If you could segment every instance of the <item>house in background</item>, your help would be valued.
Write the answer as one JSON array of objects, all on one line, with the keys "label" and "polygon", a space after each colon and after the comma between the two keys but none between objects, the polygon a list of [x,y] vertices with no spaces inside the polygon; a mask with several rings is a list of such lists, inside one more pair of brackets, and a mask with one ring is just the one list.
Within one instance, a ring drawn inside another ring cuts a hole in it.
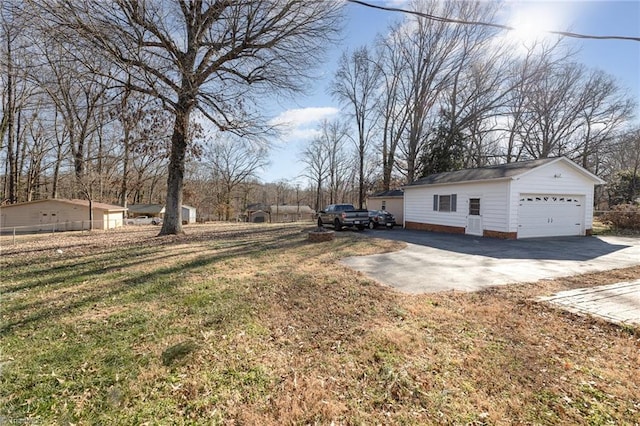
[{"label": "house in background", "polygon": [[435,174],[420,179],[404,187],[404,228],[457,233],[512,239],[519,238],[584,235],[591,235],[593,216],[594,186],[606,182],[565,157],[557,157]]},{"label": "house in background", "polygon": [[370,196],[367,199],[367,208],[370,210],[385,210],[394,215],[398,224],[402,224],[404,220],[404,191],[400,188],[395,190],[383,191]]},{"label": "house in background", "polygon": [[20,231],[27,232],[50,231],[64,231],[96,229],[111,229],[123,226],[126,208],[119,206],[95,202],[91,202],[93,225],[90,221],[89,200],[65,199],[45,199],[28,202],[0,206],[0,228],[16,228]]},{"label": "house in background", "polygon": [[247,218],[249,222],[254,223],[264,223],[269,222],[269,213],[262,210],[255,210],[257,211],[252,211]]},{"label": "house in background", "polygon": [[248,222],[255,223],[262,223],[269,222],[269,216],[268,209],[269,211],[269,206],[263,203],[252,203],[247,206],[244,216],[244,220]]},{"label": "house in background", "polygon": [[[129,218],[142,216],[157,217],[163,218],[165,213],[165,206],[161,204],[133,204],[128,206]],[[181,213],[182,215],[182,224],[189,224],[196,223],[196,208],[183,204]]]},{"label": "house in background", "polygon": [[182,208],[182,223],[185,224],[191,224],[196,223],[196,208],[191,206],[185,205],[183,203]]},{"label": "house in background", "polygon": [[307,221],[313,221],[315,218],[315,211],[308,206],[304,205],[271,205],[269,208],[270,217],[272,223]]},{"label": "house in background", "polygon": [[161,204],[131,204],[127,206],[128,208],[128,217],[133,218],[142,216],[157,217],[163,218],[165,211],[165,207]]},{"label": "house in background", "polygon": [[315,211],[308,206],[304,205],[266,205],[262,203],[248,204],[244,217],[249,222],[257,223],[270,222],[274,223],[304,221],[311,221],[315,220]]}]

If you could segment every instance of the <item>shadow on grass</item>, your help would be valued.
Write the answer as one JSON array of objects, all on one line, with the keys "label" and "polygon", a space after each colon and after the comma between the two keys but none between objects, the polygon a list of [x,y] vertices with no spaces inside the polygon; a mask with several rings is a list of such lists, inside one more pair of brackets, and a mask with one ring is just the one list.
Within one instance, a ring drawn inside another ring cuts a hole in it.
[{"label": "shadow on grass", "polygon": [[558,237],[506,240],[455,234],[401,229],[396,229],[376,234],[381,238],[406,242],[423,246],[456,253],[503,259],[569,260],[586,261],[623,250],[631,246],[619,244],[612,244],[595,237]]},{"label": "shadow on grass", "polygon": [[[143,289],[145,298],[152,298],[160,294],[164,296],[171,295],[175,288],[182,285],[182,275],[188,272],[194,272],[218,263],[241,256],[257,255],[269,250],[282,250],[293,249],[305,243],[299,240],[299,232],[271,237],[265,241],[238,241],[223,249],[215,249],[187,262],[176,261],[174,265],[157,268],[151,273],[144,271],[132,273],[122,272],[123,278],[104,287],[98,278],[105,276],[105,271],[115,268],[120,269],[148,262],[145,258],[123,265],[119,255],[113,258],[114,253],[118,253],[117,249],[103,254],[85,264],[89,268],[77,273],[47,278],[47,272],[41,271],[43,280],[35,281],[28,285],[18,284],[4,291],[17,291],[15,287],[30,289],[49,284],[56,284],[61,293],[54,298],[46,301],[37,300],[26,304],[16,303],[12,305],[5,303],[1,312],[5,320],[0,327],[0,334],[4,334],[33,323],[45,322],[76,310],[97,304],[102,301],[111,301],[130,293],[138,292]],[[79,281],[90,281],[96,279],[96,284],[92,284],[80,291],[74,285]],[[154,248],[147,254],[153,256],[160,248]],[[161,257],[168,260],[172,257],[169,253]],[[66,267],[62,267],[57,272],[64,271]],[[244,238],[252,234],[243,233]],[[264,234],[264,232],[256,232],[253,234]],[[193,254],[196,250],[186,252]],[[64,292],[66,286],[70,291]],[[10,276],[10,269],[6,274]]]}]

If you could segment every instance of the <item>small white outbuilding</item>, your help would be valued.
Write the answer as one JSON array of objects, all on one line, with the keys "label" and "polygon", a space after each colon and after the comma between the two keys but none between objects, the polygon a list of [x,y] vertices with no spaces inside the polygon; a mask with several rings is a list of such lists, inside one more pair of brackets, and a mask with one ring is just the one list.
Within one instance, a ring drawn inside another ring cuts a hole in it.
[{"label": "small white outbuilding", "polygon": [[[86,200],[70,199],[44,199],[27,202],[0,206],[0,228],[14,228],[20,232],[59,231],[64,231],[94,229],[111,229],[123,226],[125,207],[95,202],[90,203]],[[94,222],[89,221],[91,216]],[[90,205],[92,211],[90,216]]]},{"label": "small white outbuilding", "polygon": [[513,239],[520,238],[590,235],[592,230],[594,195],[594,185],[606,183],[601,179],[565,157],[557,157],[434,174],[420,179],[404,187],[404,228]]}]

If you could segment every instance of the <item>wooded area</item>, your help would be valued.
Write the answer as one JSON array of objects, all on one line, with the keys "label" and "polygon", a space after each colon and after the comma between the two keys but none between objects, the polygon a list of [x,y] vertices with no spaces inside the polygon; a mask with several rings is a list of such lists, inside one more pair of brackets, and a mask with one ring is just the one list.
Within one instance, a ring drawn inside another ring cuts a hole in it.
[{"label": "wooded area", "polygon": [[[481,25],[456,25],[446,22],[444,17],[471,22],[496,22],[500,2],[457,2],[421,1],[411,3],[411,9],[427,15],[443,17],[440,21],[408,15],[380,33],[375,44],[344,52],[330,89],[350,116],[347,125],[351,127],[351,155],[341,156],[352,165],[326,163],[324,173],[315,171],[316,188],[325,175],[324,187],[330,198],[335,198],[330,179],[337,169],[353,168],[360,171],[359,182],[367,189],[389,190],[433,173],[532,159],[565,156],[612,183],[602,194],[603,201],[614,203],[635,200],[639,194],[640,127],[633,120],[638,102],[608,74],[579,63],[564,39],[556,38],[527,43],[506,37],[503,30]],[[323,132],[316,144],[332,145]],[[315,163],[313,153],[305,152],[307,164]],[[323,128],[343,125],[338,123],[323,123]]]},{"label": "wooded area", "polygon": [[[160,203],[168,205],[162,233],[180,233],[179,204],[194,205],[205,219],[232,220],[250,203],[311,205],[315,209],[332,202],[363,204],[368,194],[397,187],[429,173],[529,159],[564,155],[612,183],[603,193],[603,200],[615,204],[636,199],[640,185],[640,129],[634,120],[635,102],[610,74],[581,65],[560,39],[525,46],[511,43],[497,29],[483,26],[459,25],[398,14],[397,22],[382,31],[374,44],[344,52],[328,91],[343,108],[343,119],[321,122],[318,135],[299,156],[305,167],[306,184],[260,182],[260,173],[268,161],[270,143],[279,136],[260,107],[267,97],[299,92],[338,35],[343,5],[338,2],[256,0],[249,2],[163,0],[155,2],[126,1],[22,1],[1,2],[0,69],[2,112],[0,131],[0,202],[10,203],[58,197],[87,199],[111,203]],[[425,13],[473,21],[493,22],[500,5],[495,2],[416,1],[410,6]]]}]

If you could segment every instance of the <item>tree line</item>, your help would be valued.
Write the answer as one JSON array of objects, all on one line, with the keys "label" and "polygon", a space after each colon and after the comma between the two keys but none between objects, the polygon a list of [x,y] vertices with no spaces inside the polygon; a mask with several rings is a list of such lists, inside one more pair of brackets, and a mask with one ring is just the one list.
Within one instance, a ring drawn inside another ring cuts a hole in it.
[{"label": "tree line", "polygon": [[[264,0],[241,1],[215,0],[115,0],[107,3],[88,0],[10,0],[2,3],[2,105],[1,150],[5,164],[2,201],[11,203],[50,196],[69,196],[106,201],[160,201],[167,206],[161,234],[182,233],[181,208],[186,176],[208,146],[214,158],[233,153],[228,144],[232,139],[248,151],[260,155],[260,149],[275,133],[259,106],[265,95],[288,96],[303,89],[313,65],[319,63],[325,48],[337,39],[344,4],[332,1],[325,2]],[[223,135],[214,141],[205,138],[209,126]],[[227,190],[232,183],[222,178],[221,187]]]},{"label": "tree line", "polygon": [[[619,177],[619,192],[633,197],[637,187],[639,130],[629,125],[636,106],[611,76],[578,63],[560,41],[515,46],[506,42],[494,29],[403,17],[379,34],[374,44],[343,52],[328,92],[341,104],[348,120],[323,121],[317,136],[299,155],[306,166],[303,184],[289,182],[259,183],[260,171],[268,164],[269,142],[278,135],[263,112],[261,101],[268,96],[287,96],[301,91],[327,48],[338,39],[343,2],[180,0],[94,2],[87,0],[9,0],[0,5],[0,72],[2,111],[0,126],[0,202],[10,203],[60,197],[119,203],[166,203],[167,214],[162,233],[182,233],[179,204],[192,204],[212,219],[234,220],[248,202],[304,204],[317,209],[331,202],[362,204],[370,192],[392,189],[428,173],[564,154],[603,178]],[[493,20],[500,5],[490,2],[418,1],[411,6],[425,12],[470,20]]]},{"label": "tree line", "polygon": [[[638,125],[633,123],[636,102],[613,77],[598,69],[591,69],[577,61],[576,55],[560,37],[527,42],[509,39],[507,34],[489,26],[451,25],[446,18],[475,22],[494,22],[501,5],[494,2],[413,1],[410,9],[444,18],[440,21],[428,20],[414,15],[404,16],[380,33],[374,43],[343,52],[329,90],[349,118],[321,124],[320,134],[302,154],[318,194],[333,200],[337,175],[343,170],[357,169],[358,204],[362,205],[367,193],[392,189],[429,174],[502,163],[558,156],[566,156],[592,172],[610,180],[619,181],[619,172],[632,169],[635,177],[638,170]],[[611,186],[605,194],[610,201],[619,197]],[[349,140],[347,152],[343,140]]]}]

